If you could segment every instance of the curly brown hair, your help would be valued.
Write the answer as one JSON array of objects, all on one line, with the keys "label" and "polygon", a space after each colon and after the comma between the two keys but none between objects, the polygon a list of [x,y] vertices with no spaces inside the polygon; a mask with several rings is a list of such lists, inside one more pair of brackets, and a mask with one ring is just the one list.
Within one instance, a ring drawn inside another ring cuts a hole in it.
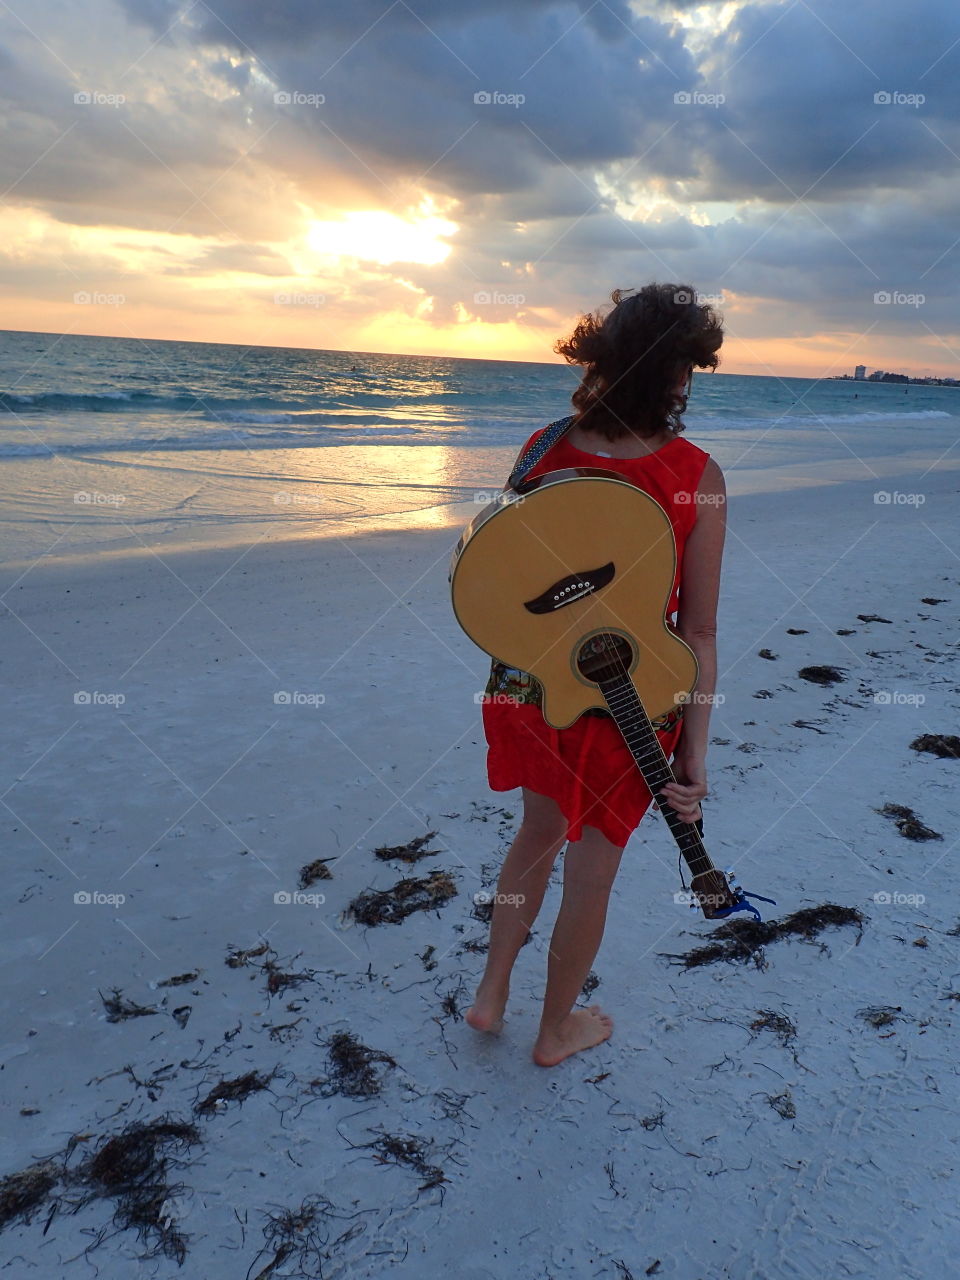
[{"label": "curly brown hair", "polygon": [[577,416],[576,425],[613,441],[631,432],[645,439],[668,429],[677,435],[685,429],[681,417],[688,397],[675,389],[693,367],[716,369],[723,340],[723,318],[707,304],[699,303],[692,285],[652,282],[639,289],[615,289],[610,296],[615,306],[604,318],[599,311],[582,316],[570,337],[555,343],[554,350],[572,364],[585,366],[582,381],[571,397]]}]

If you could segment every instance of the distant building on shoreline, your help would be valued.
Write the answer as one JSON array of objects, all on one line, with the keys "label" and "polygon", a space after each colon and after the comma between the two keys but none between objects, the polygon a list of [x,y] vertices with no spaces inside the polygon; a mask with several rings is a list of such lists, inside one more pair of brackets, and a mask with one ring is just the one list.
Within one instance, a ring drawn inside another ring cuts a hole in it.
[{"label": "distant building on shoreline", "polygon": [[856,365],[852,378],[850,374],[832,375],[830,380],[864,381],[888,383],[902,383],[933,386],[960,386],[960,380],[953,378],[924,377],[924,378],[911,377],[907,375],[887,372],[878,369],[866,376],[866,365]]}]

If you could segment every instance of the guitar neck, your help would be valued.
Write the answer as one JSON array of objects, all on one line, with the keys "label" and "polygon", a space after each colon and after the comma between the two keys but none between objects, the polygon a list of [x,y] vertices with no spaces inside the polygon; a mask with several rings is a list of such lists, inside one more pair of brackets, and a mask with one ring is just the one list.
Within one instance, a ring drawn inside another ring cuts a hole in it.
[{"label": "guitar neck", "polygon": [[[669,763],[636,689],[627,674],[598,683],[601,693],[651,793],[655,795],[665,783],[676,780]],[[693,878],[716,871],[696,826],[681,819],[665,801],[657,802]]]}]

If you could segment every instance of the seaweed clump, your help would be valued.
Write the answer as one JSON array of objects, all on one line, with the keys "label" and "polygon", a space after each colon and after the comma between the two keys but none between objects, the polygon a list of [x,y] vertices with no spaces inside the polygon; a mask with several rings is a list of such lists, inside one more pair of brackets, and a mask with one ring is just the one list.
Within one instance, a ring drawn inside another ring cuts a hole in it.
[{"label": "seaweed clump", "polygon": [[955,735],[931,734],[923,734],[909,744],[911,749],[936,755],[941,758],[955,758],[960,759],[960,738]]},{"label": "seaweed clump", "polygon": [[900,833],[907,838],[915,841],[942,840],[943,836],[925,825],[911,808],[896,804],[888,803],[876,811],[881,814],[892,819]]},{"label": "seaweed clump", "polygon": [[398,1063],[388,1054],[365,1046],[351,1032],[338,1032],[326,1044],[331,1071],[328,1077],[311,1081],[311,1087],[325,1097],[337,1094],[350,1097],[371,1097],[381,1093],[382,1079],[375,1070],[375,1063],[395,1068]]},{"label": "seaweed clump", "polygon": [[773,1110],[784,1119],[796,1119],[796,1107],[789,1089],[778,1095],[766,1095],[766,1100]]},{"label": "seaweed clump", "polygon": [[[284,1264],[297,1265],[297,1271],[283,1271],[288,1275],[323,1275],[323,1263],[331,1257],[327,1248],[330,1240],[329,1220],[344,1216],[336,1213],[332,1202],[323,1195],[308,1196],[296,1210],[284,1209],[276,1213],[267,1214],[267,1222],[263,1229],[265,1244],[254,1263],[258,1263],[269,1250],[273,1256],[265,1267],[257,1272],[252,1280],[265,1280],[279,1273]],[[344,1233],[334,1244],[341,1244],[363,1229],[359,1223]]]},{"label": "seaweed clump", "polygon": [[878,1030],[883,1027],[888,1026],[901,1019],[902,1007],[880,1006],[863,1008],[858,1011],[859,1016],[865,1020],[869,1025]]},{"label": "seaweed clump", "polygon": [[424,835],[413,839],[404,845],[391,847],[381,847],[374,850],[374,856],[381,860],[391,860],[396,859],[411,864],[415,863],[425,857],[437,854],[439,850],[424,848],[430,841],[438,835],[437,831],[431,831]]},{"label": "seaweed clump", "polygon": [[120,1133],[109,1138],[81,1164],[72,1180],[88,1188],[83,1203],[102,1197],[111,1197],[117,1202],[113,1222],[118,1229],[136,1229],[141,1240],[155,1239],[151,1256],[163,1255],[182,1264],[186,1255],[186,1242],[168,1212],[168,1201],[180,1188],[171,1188],[166,1181],[172,1151],[192,1146],[202,1140],[195,1125],[174,1120],[161,1119],[153,1122],[131,1124]]},{"label": "seaweed clump", "polygon": [[[168,1184],[168,1172],[177,1152],[202,1141],[199,1130],[192,1124],[165,1117],[151,1122],[137,1122],[108,1137],[71,1171],[66,1165],[79,1142],[91,1135],[73,1136],[62,1151],[0,1181],[0,1229],[18,1220],[29,1223],[34,1213],[48,1201],[53,1201],[46,1227],[63,1204],[75,1213],[100,1198],[116,1201],[113,1224],[118,1230],[134,1229],[149,1248],[144,1257],[166,1256],[181,1266],[186,1256],[186,1238],[178,1231],[171,1203],[185,1188]],[[106,1229],[100,1229],[86,1253],[97,1247],[106,1238]]]},{"label": "seaweed clump", "polygon": [[161,1011],[155,1007],[140,1005],[133,1001],[124,998],[121,990],[114,987],[112,997],[105,997],[102,992],[99,993],[106,1012],[107,1021],[113,1023],[124,1021],[136,1017],[156,1015]]},{"label": "seaweed clump", "polygon": [[384,1134],[373,1145],[380,1163],[393,1163],[411,1168],[426,1180],[417,1189],[424,1190],[441,1185],[448,1181],[441,1167],[427,1163],[424,1144],[422,1139],[415,1137],[402,1138]]},{"label": "seaweed clump", "polygon": [[218,1113],[226,1109],[226,1104],[231,1101],[243,1102],[251,1094],[268,1089],[274,1075],[262,1076],[254,1070],[232,1080],[222,1080],[194,1107],[198,1114],[206,1116]]},{"label": "seaweed clump", "polygon": [[298,972],[285,972],[278,962],[278,954],[265,942],[256,947],[248,949],[230,948],[225,963],[232,968],[248,968],[251,960],[263,960],[256,967],[267,976],[266,988],[269,995],[277,995],[289,987],[314,980],[314,971]]},{"label": "seaweed clump", "polygon": [[56,1164],[49,1159],[36,1163],[21,1171],[7,1176],[0,1180],[0,1230],[18,1220],[29,1223],[33,1214],[45,1201],[59,1180],[59,1174]]},{"label": "seaweed clump", "polygon": [[756,1018],[751,1024],[751,1031],[770,1030],[775,1032],[782,1046],[787,1048],[797,1034],[797,1028],[788,1016],[769,1010],[759,1010]]},{"label": "seaweed clump", "polygon": [[414,912],[435,909],[457,894],[457,890],[450,872],[438,870],[423,878],[405,878],[389,889],[380,891],[374,890],[365,891],[351,902],[348,909],[358,923],[369,926],[387,923],[398,924]]},{"label": "seaweed clump", "polygon": [[801,668],[798,673],[798,677],[814,683],[826,686],[845,681],[845,674],[836,667],[827,665],[815,665]]},{"label": "seaweed clump", "polygon": [[686,970],[717,962],[746,962],[752,960],[758,969],[767,968],[763,946],[791,936],[813,941],[826,927],[840,927],[853,924],[858,925],[861,937],[865,918],[858,909],[828,903],[794,912],[782,921],[728,920],[714,931],[712,941],[685,954],[660,953],[667,958],[681,964]]},{"label": "seaweed clump", "polygon": [[305,890],[319,880],[328,880],[333,878],[332,874],[326,864],[331,859],[327,858],[319,858],[301,868],[298,886],[300,890]]}]

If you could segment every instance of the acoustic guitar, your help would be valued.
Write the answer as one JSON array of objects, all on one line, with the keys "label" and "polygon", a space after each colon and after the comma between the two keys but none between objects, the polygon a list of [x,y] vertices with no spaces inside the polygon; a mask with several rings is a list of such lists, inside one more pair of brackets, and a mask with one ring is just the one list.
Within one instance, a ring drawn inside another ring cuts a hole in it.
[{"label": "acoustic guitar", "polygon": [[[491,657],[534,676],[543,688],[542,712],[550,726],[565,728],[590,708],[609,710],[652,795],[675,777],[651,722],[690,698],[700,673],[694,652],[667,624],[666,613],[677,569],[676,543],[670,518],[658,501],[617,474],[597,468],[575,468],[546,473],[503,493],[466,528],[453,554],[450,577],[454,613],[466,634]],[[691,892],[708,920],[746,909],[761,918],[732,874],[714,867],[696,825],[683,821],[665,801],[656,802],[691,873]]]}]

